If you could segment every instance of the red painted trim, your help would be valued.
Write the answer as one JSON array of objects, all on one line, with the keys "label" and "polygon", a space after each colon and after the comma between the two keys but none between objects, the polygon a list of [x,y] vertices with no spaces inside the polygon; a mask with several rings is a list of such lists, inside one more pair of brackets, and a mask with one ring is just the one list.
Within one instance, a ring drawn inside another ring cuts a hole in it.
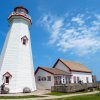
[{"label": "red painted trim", "polygon": [[76,70],[72,70],[60,59],[58,59],[54,65],[53,68],[55,68],[55,67],[60,60],[67,68],[69,68],[70,71],[77,72],[82,72],[87,73],[91,73],[93,72],[81,71]]},{"label": "red painted trim", "polygon": [[37,72],[38,72],[39,68],[40,67],[38,67],[35,72],[35,76]]},{"label": "red painted trim", "polygon": [[25,15],[11,15],[8,19],[8,21],[11,17],[16,16],[20,16],[25,18],[29,20],[32,25],[32,22],[29,18],[24,16]]},{"label": "red painted trim", "polygon": [[39,69],[43,70],[49,73],[54,75],[55,74],[41,67],[38,67],[35,72],[35,76],[36,75]]},{"label": "red painted trim", "polygon": [[3,77],[7,74],[9,74],[12,78],[12,75],[8,72],[6,72],[3,76]]},{"label": "red painted trim", "polygon": [[57,64],[59,60],[59,58],[54,65],[53,67],[54,69]]},{"label": "red painted trim", "polygon": [[27,38],[25,39],[29,40],[25,34],[21,39],[22,40],[23,38]]},{"label": "red painted trim", "polygon": [[82,71],[74,70],[70,70],[73,72],[82,72],[87,73],[91,73],[93,72]]}]

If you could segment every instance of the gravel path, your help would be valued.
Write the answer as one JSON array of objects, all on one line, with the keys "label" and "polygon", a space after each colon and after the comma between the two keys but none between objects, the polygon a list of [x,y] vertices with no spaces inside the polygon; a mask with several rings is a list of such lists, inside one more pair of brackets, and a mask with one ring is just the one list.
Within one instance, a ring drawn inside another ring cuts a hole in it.
[{"label": "gravel path", "polygon": [[[49,90],[37,90],[35,91],[34,91],[30,93],[20,93],[8,94],[0,94],[0,96],[22,96],[35,95],[41,95],[46,94],[52,92]],[[1,100],[1,99],[0,98],[0,100]]]}]

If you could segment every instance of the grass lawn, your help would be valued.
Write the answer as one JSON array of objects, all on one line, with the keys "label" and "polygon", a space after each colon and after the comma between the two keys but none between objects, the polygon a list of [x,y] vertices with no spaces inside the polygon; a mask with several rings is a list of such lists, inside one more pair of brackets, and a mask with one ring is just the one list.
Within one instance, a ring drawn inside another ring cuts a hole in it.
[{"label": "grass lawn", "polygon": [[49,95],[58,96],[67,95],[68,93],[56,92],[50,92],[52,93],[48,93],[45,95]]},{"label": "grass lawn", "polygon": [[98,91],[100,91],[100,88],[95,89]]},{"label": "grass lawn", "polygon": [[[45,94],[48,95],[59,96],[71,94],[74,94],[74,93],[69,93],[57,92],[53,92]],[[79,93],[87,93],[87,91],[83,91],[82,92],[75,92],[76,95],[76,93],[78,94]]]},{"label": "grass lawn", "polygon": [[[52,92],[45,94],[48,95],[59,96],[71,94],[73,94],[75,93],[69,93],[57,92]],[[82,91],[80,92],[74,92],[76,93],[74,94],[82,93],[88,93],[88,91]],[[97,90],[96,88],[96,91],[100,91],[99,87]]]},{"label": "grass lawn", "polygon": [[37,98],[42,96],[29,95],[27,96],[0,96],[0,99],[16,99],[29,98]]},{"label": "grass lawn", "polygon": [[69,97],[57,99],[50,99],[53,100],[100,100],[100,93],[96,93],[98,94],[89,95],[79,96]]}]

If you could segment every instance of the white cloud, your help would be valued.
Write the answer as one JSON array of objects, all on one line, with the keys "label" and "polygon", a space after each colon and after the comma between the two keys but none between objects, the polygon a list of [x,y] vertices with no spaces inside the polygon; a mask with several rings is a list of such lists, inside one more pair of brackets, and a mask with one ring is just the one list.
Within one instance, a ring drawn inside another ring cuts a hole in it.
[{"label": "white cloud", "polygon": [[82,19],[84,15],[77,15],[77,16],[72,18],[73,23],[74,22],[78,22],[76,23],[80,25],[84,24],[84,20],[82,20]]},{"label": "white cloud", "polygon": [[43,26],[49,31],[50,35],[50,37],[48,41],[51,45],[55,45],[58,49],[59,50],[65,52],[69,51],[74,53],[76,53],[80,55],[84,55],[90,53],[94,53],[98,51],[100,51],[99,48],[100,50],[100,15],[98,14],[94,14],[94,17],[92,14],[86,15],[88,14],[80,14],[76,15],[76,17],[74,16],[70,17],[70,14],[67,14],[67,17],[66,15],[61,18],[60,18],[56,16],[48,15],[44,15],[41,19],[42,26]]}]

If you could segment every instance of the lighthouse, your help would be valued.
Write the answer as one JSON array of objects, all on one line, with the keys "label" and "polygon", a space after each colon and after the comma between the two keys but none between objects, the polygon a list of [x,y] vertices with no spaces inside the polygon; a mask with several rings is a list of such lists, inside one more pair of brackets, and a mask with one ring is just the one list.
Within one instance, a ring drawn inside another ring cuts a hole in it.
[{"label": "lighthouse", "polygon": [[9,24],[10,24],[10,28],[7,34],[7,36],[1,53],[0,60],[0,85],[4,83],[6,88],[7,86],[9,89],[9,93],[14,93],[23,92],[23,90],[26,86],[27,87],[32,91],[36,90],[36,87],[34,73],[33,59],[32,55],[31,42],[30,33],[29,29],[32,23],[31,17],[29,15],[29,11],[25,8],[21,6],[17,7],[13,11],[8,18]]}]

